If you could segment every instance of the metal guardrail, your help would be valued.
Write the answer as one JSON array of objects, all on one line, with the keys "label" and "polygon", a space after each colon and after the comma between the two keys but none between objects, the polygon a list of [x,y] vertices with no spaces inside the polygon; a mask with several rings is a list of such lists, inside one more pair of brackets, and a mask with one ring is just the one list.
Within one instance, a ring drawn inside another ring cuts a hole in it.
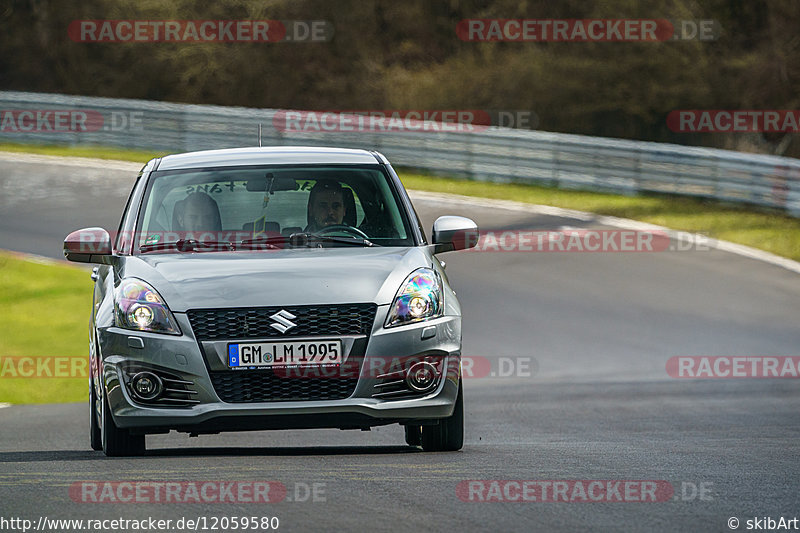
[{"label": "metal guardrail", "polygon": [[[481,131],[437,132],[430,131],[306,133],[283,131],[272,124],[279,110],[180,104],[135,100],[18,92],[0,92],[0,141],[24,143],[113,146],[133,149],[177,152],[257,145],[258,123],[263,124],[262,145],[295,145],[334,146],[373,149],[383,152],[396,166],[408,167],[434,174],[462,176],[478,180],[533,183],[563,188],[614,192],[629,195],[651,192],[696,196],[773,207],[800,218],[800,160],[782,157],[666,144],[492,127]],[[15,120],[21,111],[44,112],[57,110],[84,111],[104,118],[86,131],[47,132],[29,115],[25,121]]]}]

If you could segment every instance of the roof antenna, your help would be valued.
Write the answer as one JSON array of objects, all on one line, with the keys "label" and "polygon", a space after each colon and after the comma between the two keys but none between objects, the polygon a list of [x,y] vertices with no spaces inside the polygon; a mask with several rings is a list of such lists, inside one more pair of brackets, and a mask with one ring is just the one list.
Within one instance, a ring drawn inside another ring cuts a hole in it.
[{"label": "roof antenna", "polygon": [[261,147],[262,147],[262,125],[260,122],[258,125],[258,146]]}]

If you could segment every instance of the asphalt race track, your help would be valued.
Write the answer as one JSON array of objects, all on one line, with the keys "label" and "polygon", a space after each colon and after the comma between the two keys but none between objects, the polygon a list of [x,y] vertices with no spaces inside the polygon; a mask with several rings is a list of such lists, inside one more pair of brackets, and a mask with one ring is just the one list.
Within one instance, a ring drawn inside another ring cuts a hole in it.
[{"label": "asphalt race track", "polygon": [[[122,519],[278,516],[281,530],[468,531],[582,531],[729,531],[729,518],[737,517],[743,530],[747,519],[800,516],[800,382],[796,379],[673,379],[665,369],[672,356],[800,356],[800,275],[776,266],[715,249],[648,253],[458,253],[441,255],[464,309],[463,355],[489,359],[492,373],[465,379],[466,443],[461,452],[432,454],[405,446],[400,426],[376,428],[369,432],[329,430],[238,433],[192,438],[179,434],[149,436],[147,457],[111,460],[88,446],[88,404],[12,406],[0,409],[0,516],[28,518]],[[0,248],[59,258],[65,234],[86,225],[116,230],[137,166],[111,163],[86,167],[42,158],[0,157]],[[286,487],[286,497],[278,503],[75,503],[69,489],[81,481],[223,482],[278,481]],[[657,480],[670,483],[673,493],[657,502],[579,501],[479,502],[475,493],[456,492],[464,480],[586,480]],[[590,221],[484,207],[422,195],[414,201],[427,229],[440,214],[460,214],[474,218],[483,229],[557,229],[564,227],[598,227]]]}]

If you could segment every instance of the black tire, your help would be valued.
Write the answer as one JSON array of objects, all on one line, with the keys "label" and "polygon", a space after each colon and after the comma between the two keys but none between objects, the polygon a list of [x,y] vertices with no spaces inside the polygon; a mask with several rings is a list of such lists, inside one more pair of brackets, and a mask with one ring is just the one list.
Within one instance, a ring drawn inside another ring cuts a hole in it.
[{"label": "black tire", "polygon": [[112,457],[144,455],[145,450],[145,435],[132,435],[129,430],[118,428],[115,424],[113,420],[107,398],[104,393],[102,404],[102,421],[101,426],[102,444],[102,448],[106,456]]},{"label": "black tire", "polygon": [[426,451],[455,451],[460,450],[463,446],[464,411],[463,410],[463,389],[461,383],[459,385],[458,394],[453,414],[449,417],[445,418],[439,420],[439,424],[435,425],[422,426],[421,439],[422,448]]},{"label": "black tire", "polygon": [[421,426],[413,426],[405,425],[405,441],[408,445],[413,446],[421,446]]},{"label": "black tire", "polygon": [[98,411],[99,401],[98,403],[94,383],[92,378],[90,378],[90,403],[89,407],[90,423],[90,443],[92,450],[99,451],[103,451],[102,438],[99,420],[98,419]]}]

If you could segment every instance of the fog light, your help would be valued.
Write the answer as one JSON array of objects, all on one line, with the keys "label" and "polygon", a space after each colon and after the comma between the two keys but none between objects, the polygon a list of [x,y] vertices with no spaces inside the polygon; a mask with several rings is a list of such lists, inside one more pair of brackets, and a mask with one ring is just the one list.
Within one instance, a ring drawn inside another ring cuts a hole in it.
[{"label": "fog light", "polygon": [[131,382],[131,386],[134,396],[142,400],[152,400],[159,396],[162,390],[162,382],[158,376],[150,372],[140,372],[133,376]]},{"label": "fog light", "polygon": [[417,362],[408,369],[406,377],[406,382],[411,389],[418,392],[426,392],[434,387],[438,373],[435,366],[428,362]]}]

